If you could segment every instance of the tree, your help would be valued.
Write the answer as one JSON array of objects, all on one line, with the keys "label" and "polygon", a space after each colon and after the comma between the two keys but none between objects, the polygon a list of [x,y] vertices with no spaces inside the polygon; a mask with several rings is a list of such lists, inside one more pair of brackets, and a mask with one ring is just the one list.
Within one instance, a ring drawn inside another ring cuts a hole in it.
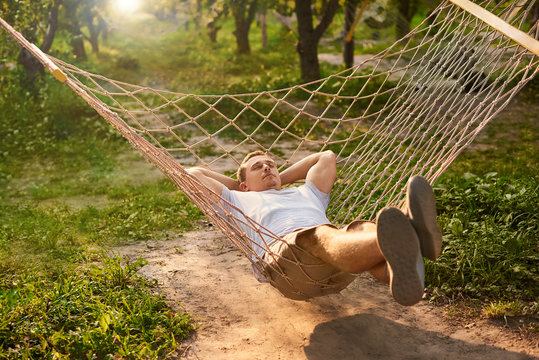
[{"label": "tree", "polygon": [[410,24],[413,17],[417,11],[420,4],[420,0],[393,0],[393,4],[397,10],[396,23],[396,34],[399,39],[403,37],[410,32]]},{"label": "tree", "polygon": [[[0,15],[17,29],[30,41],[34,43],[40,43],[39,48],[45,52],[49,52],[53,42],[58,26],[58,10],[62,0],[41,1],[39,2],[28,0],[20,0],[18,1],[3,1],[3,6],[0,10]],[[43,66],[25,49],[21,47],[17,60],[24,68],[29,80],[33,81],[37,76],[44,73]]]},{"label": "tree", "polygon": [[[354,44],[353,29],[355,16],[357,5],[357,0],[345,0],[344,11],[344,21],[345,19],[344,28],[343,57],[344,62],[347,68],[353,66],[354,60]],[[351,34],[351,36],[348,35]]]},{"label": "tree", "polygon": [[60,27],[67,30],[71,37],[71,43],[73,55],[78,59],[84,61],[87,57],[84,42],[86,39],[91,45],[93,53],[99,53],[99,36],[106,37],[108,33],[108,25],[100,10],[106,6],[106,0],[63,0],[63,15],[61,18]]},{"label": "tree", "polygon": [[320,12],[320,21],[316,27],[313,26],[313,21],[312,0],[295,0],[295,11],[298,23],[298,30],[299,40],[297,46],[297,50],[299,54],[302,79],[307,82],[320,79],[320,70],[318,58],[318,44],[323,34],[331,23],[339,6],[339,0],[328,0]]},{"label": "tree", "polygon": [[224,0],[208,0],[203,4],[209,8],[209,13],[207,17],[206,25],[210,41],[215,43],[217,40],[217,35],[218,31],[222,28],[219,24],[219,22],[223,17],[227,15],[228,11],[228,3]]},{"label": "tree", "polygon": [[261,8],[259,11],[259,23],[261,31],[261,44],[264,49],[267,45],[267,20],[266,16],[267,10],[265,4],[262,4]]},{"label": "tree", "polygon": [[65,26],[71,35],[71,43],[73,55],[78,59],[83,61],[87,59],[86,52],[84,46],[84,37],[82,32],[78,15],[78,8],[81,2],[77,0],[63,0],[63,5],[65,12]]},{"label": "tree", "polygon": [[89,41],[92,47],[92,51],[95,53],[99,53],[99,43],[98,41],[99,35],[106,37],[108,33],[108,26],[99,9],[104,6],[103,0],[87,0],[82,3],[80,14],[82,21],[88,30],[89,35],[82,34],[85,39]]},{"label": "tree", "polygon": [[256,13],[258,0],[230,0],[230,7],[235,23],[235,29],[233,33],[236,39],[238,53],[250,53],[250,48],[248,36],[250,28]]}]

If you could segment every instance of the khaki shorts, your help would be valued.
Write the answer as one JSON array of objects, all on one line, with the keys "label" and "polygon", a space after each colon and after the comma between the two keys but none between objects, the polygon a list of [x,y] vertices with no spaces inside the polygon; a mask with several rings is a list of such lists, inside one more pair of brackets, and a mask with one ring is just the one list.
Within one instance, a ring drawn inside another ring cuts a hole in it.
[{"label": "khaki shorts", "polygon": [[[270,277],[269,282],[286,297],[296,300],[302,300],[334,293],[338,293],[349,285],[355,279],[355,275],[345,272],[323,261],[297,245],[297,236],[313,236],[316,226],[299,230],[286,235],[280,240],[275,242],[269,246],[270,251],[265,254],[265,271]],[[355,221],[346,227],[345,231],[353,231],[361,227],[362,221]],[[326,226],[336,227],[330,224]]]}]

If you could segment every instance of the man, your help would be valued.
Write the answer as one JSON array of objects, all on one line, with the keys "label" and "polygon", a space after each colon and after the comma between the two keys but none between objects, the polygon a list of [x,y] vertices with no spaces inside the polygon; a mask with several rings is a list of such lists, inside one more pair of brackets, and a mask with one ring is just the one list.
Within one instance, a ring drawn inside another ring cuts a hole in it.
[{"label": "man", "polygon": [[[434,197],[431,187],[426,180],[417,176],[408,181],[406,214],[395,208],[386,208],[379,212],[376,223],[356,221],[342,229],[337,229],[327,218],[325,212],[329,202],[329,193],[336,179],[336,158],[332,151],[311,154],[280,173],[272,159],[260,150],[247,155],[238,169],[237,180],[204,168],[192,168],[187,171],[210,189],[268,230],[284,239],[269,244],[270,252],[266,252],[253,231],[246,227],[246,234],[261,246],[254,246],[256,253],[263,259],[273,285],[286,296],[293,299],[303,299],[338,292],[348,285],[355,277],[351,275],[368,271],[380,281],[389,282],[391,292],[396,301],[403,305],[413,305],[422,298],[424,287],[423,256],[435,260],[439,254],[441,247],[441,232],[436,221]],[[305,184],[298,187],[281,187],[305,179]]]}]

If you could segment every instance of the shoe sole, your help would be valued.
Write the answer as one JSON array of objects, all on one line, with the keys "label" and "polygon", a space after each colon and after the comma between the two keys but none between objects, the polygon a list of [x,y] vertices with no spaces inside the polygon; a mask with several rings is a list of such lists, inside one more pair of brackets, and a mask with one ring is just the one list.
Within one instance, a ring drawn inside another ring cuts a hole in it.
[{"label": "shoe sole", "polygon": [[[423,266],[417,234],[406,215],[396,208],[386,208],[379,213],[377,220],[377,228],[378,244],[381,251],[391,268],[390,290],[395,300],[401,305],[410,306],[415,304],[421,300],[424,292],[424,274],[420,274],[419,271],[423,272]],[[418,262],[420,262],[421,270],[418,269]]]},{"label": "shoe sole", "polygon": [[426,179],[420,176],[415,176],[409,182],[407,188],[407,201],[408,207],[406,210],[413,226],[415,228],[419,238],[422,255],[431,260],[436,260],[441,252],[442,240],[442,236],[441,231],[437,222],[436,208],[434,194],[430,185]]}]

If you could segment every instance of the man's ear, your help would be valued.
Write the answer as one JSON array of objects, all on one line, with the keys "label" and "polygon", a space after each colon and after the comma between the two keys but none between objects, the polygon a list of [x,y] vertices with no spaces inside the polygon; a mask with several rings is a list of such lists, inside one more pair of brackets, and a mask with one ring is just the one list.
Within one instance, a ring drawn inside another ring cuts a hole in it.
[{"label": "man's ear", "polygon": [[245,183],[246,182],[241,182],[239,185],[239,189],[244,192],[248,191],[248,189]]}]

